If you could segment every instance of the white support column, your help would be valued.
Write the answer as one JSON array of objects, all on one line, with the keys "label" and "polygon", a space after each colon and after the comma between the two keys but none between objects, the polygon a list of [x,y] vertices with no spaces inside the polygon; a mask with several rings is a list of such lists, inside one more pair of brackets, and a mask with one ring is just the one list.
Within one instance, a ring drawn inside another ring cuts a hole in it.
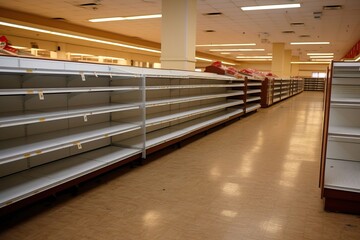
[{"label": "white support column", "polygon": [[290,50],[285,50],[284,53],[283,71],[283,77],[288,78],[290,78],[291,74],[291,65],[292,51]]},{"label": "white support column", "polygon": [[195,70],[195,55],[196,33],[196,0],[162,0],[162,15],[161,60],[161,68],[190,70]]},{"label": "white support column", "polygon": [[284,53],[284,48],[285,44],[283,43],[273,43],[272,46],[272,65],[271,69],[272,73],[278,75],[279,77],[283,77],[283,70],[285,54]]}]

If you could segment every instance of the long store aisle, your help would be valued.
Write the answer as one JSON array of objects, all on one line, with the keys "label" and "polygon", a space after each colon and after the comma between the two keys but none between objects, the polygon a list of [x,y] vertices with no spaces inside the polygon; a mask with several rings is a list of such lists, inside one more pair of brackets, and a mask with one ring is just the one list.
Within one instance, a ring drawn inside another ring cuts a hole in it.
[{"label": "long store aisle", "polygon": [[39,239],[98,239],[151,240],[156,239],[173,240],[177,239],[196,240],[215,240],[229,239],[240,240],[289,239],[293,240],[302,239],[324,240],[329,239],[343,240],[360,239],[360,220],[358,216],[324,212],[318,182],[322,124],[322,93],[305,92],[297,96],[243,119],[193,142],[156,160],[111,179],[74,197],[53,205],[22,222],[0,233],[0,239],[12,240]]}]

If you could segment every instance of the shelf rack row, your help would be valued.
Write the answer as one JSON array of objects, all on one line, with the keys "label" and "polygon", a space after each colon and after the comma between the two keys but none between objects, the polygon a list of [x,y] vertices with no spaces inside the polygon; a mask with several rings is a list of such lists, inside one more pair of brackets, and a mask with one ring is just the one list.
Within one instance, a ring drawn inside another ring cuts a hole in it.
[{"label": "shelf rack row", "polygon": [[249,79],[239,79],[229,76],[222,76],[214,74],[175,70],[166,70],[63,61],[1,56],[0,61],[0,197],[0,213],[4,214],[17,208],[132,161],[145,158],[147,155],[192,136],[260,109],[261,95],[261,81]]},{"label": "shelf rack row", "polygon": [[323,78],[304,78],[304,91],[322,91],[323,93],[325,86],[325,79]]},{"label": "shelf rack row", "polygon": [[262,83],[261,106],[261,107],[265,108],[270,106],[276,103],[298,94],[304,91],[304,80],[302,79],[277,79],[265,78],[265,79]]}]

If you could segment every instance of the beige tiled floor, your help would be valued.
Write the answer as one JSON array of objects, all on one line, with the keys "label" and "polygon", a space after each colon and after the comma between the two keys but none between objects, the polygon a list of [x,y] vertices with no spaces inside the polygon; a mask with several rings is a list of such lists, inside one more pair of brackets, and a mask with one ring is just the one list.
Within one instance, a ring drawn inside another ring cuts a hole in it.
[{"label": "beige tiled floor", "polygon": [[318,179],[322,121],[322,94],[306,92],[267,109],[262,109],[257,113],[198,140],[145,165],[127,172],[75,197],[57,204],[16,225],[0,234],[0,239],[77,239],[126,239],[203,240],[222,239],[247,240],[304,239],[323,240],[327,239],[342,240],[360,239],[360,216],[331,213],[324,212],[318,184]]}]

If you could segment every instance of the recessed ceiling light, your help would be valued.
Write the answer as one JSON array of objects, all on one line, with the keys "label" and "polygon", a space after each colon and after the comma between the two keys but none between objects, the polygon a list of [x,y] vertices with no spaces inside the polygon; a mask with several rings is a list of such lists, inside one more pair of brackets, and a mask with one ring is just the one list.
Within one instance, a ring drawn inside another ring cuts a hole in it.
[{"label": "recessed ceiling light", "polygon": [[223,47],[228,46],[254,46],[257,44],[255,43],[240,43],[238,44],[210,44],[196,45],[196,47],[216,47],[225,46]]},{"label": "recessed ceiling light", "polygon": [[241,8],[243,11],[260,10],[264,10],[281,9],[294,8],[298,8],[302,6],[298,3],[294,4],[288,4],[272,5],[254,6],[245,7],[241,7]]},{"label": "recessed ceiling light", "polygon": [[232,52],[243,52],[247,51],[245,52],[254,51],[265,51],[265,49],[211,49],[208,51],[213,52],[221,52],[225,51]]},{"label": "recessed ceiling light", "polygon": [[147,19],[160,18],[162,17],[162,14],[154,14],[152,15],[145,15],[137,16],[119,17],[101,18],[93,19],[89,19],[90,22],[101,22],[116,21],[133,20]]},{"label": "recessed ceiling light", "polygon": [[330,42],[292,42],[289,44],[294,45],[323,45],[330,44]]},{"label": "recessed ceiling light", "polygon": [[308,56],[314,56],[329,55],[334,55],[334,53],[307,53]]}]

